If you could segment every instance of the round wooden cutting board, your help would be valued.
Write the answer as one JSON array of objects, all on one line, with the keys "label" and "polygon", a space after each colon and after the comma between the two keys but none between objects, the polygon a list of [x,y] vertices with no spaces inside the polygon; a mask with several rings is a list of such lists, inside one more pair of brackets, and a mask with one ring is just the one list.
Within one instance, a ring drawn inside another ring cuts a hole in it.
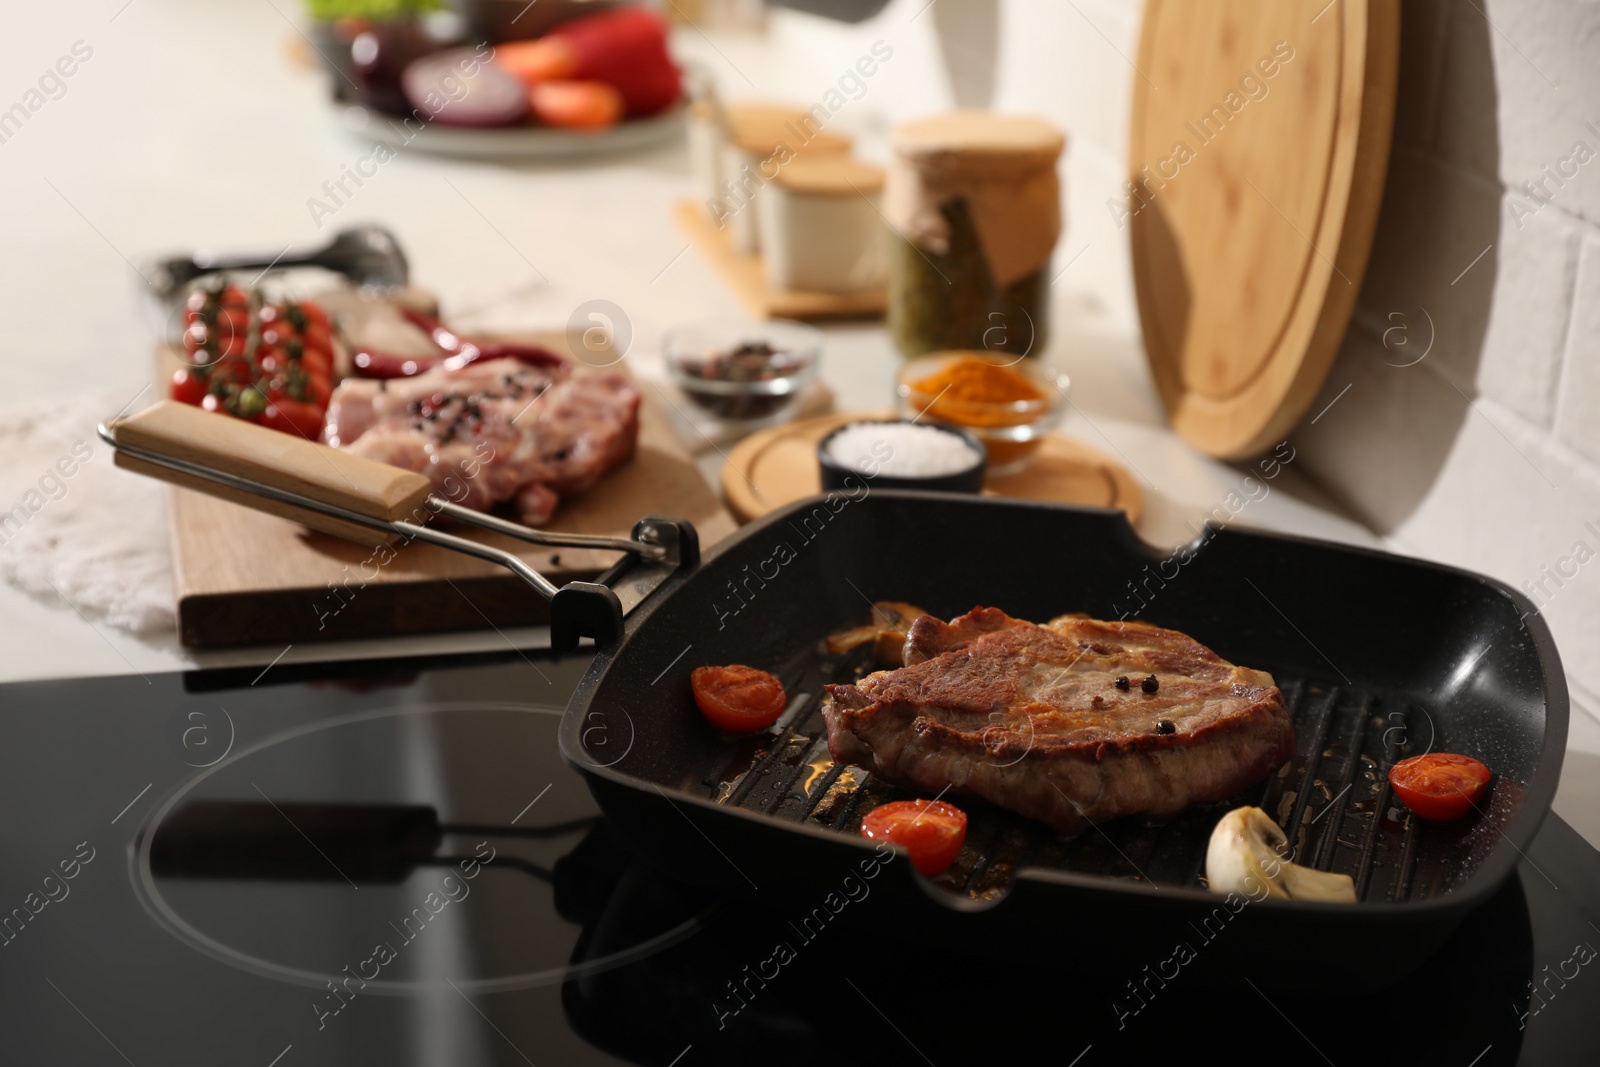
[{"label": "round wooden cutting board", "polygon": [[1302,418],[1332,365],[1359,291],[1379,211],[1392,127],[1399,51],[1399,0],[1333,0],[1328,4],[1274,0],[1147,0],[1132,104],[1129,199],[1111,210],[1130,229],[1133,271],[1147,355],[1160,396],[1176,429],[1205,453],[1228,458],[1250,457],[1280,440]]},{"label": "round wooden cutting board", "polygon": [[[731,450],[721,478],[724,500],[739,522],[748,522],[780,506],[822,491],[815,448],[824,435],[846,422],[894,417],[887,411],[816,416],[750,435]],[[1127,513],[1130,522],[1136,522],[1143,508],[1142,488],[1125,469],[1090,446],[1054,433],[1045,438],[1029,465],[1017,473],[988,480],[984,494],[1038,500],[1119,508]]]}]

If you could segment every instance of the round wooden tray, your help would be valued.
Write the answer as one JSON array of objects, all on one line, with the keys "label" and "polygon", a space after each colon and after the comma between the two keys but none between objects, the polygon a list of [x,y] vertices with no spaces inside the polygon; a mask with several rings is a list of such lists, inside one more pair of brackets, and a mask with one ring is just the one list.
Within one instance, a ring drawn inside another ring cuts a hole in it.
[{"label": "round wooden tray", "polygon": [[[739,522],[749,522],[785,504],[821,491],[815,446],[830,431],[846,422],[894,417],[887,411],[821,415],[752,434],[730,450],[721,478],[724,500]],[[1140,486],[1124,468],[1093,448],[1065,436],[1049,434],[1027,467],[1012,475],[990,479],[983,492],[988,495],[1118,508],[1126,512],[1130,522],[1136,522],[1142,510],[1143,496]]]},{"label": "round wooden tray", "polygon": [[1134,278],[1147,355],[1160,396],[1177,430],[1202,451],[1229,459],[1250,456],[1281,440],[1305,414],[1334,361],[1360,287],[1381,203],[1392,126],[1399,51],[1399,0],[1334,0],[1327,4],[1264,3],[1259,0],[1151,0],[1146,4],[1132,107],[1129,170],[1136,189],[1118,217],[1129,225]]}]

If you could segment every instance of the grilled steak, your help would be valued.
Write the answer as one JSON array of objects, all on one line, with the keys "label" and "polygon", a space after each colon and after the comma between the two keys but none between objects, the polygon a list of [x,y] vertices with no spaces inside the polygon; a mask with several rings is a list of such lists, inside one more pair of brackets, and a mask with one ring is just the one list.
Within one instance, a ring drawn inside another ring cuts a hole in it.
[{"label": "grilled steak", "polygon": [[434,368],[416,376],[388,381],[348,379],[332,393],[324,433],[326,442],[372,459],[428,475],[441,496],[482,511],[508,501],[523,523],[536,526],[550,519],[562,495],[581,491],[635,454],[640,396],[625,375],[609,372],[568,372],[562,368],[532,367],[509,358],[476,362],[457,370]]},{"label": "grilled steak", "polygon": [[829,685],[824,715],[833,760],[860,765],[890,781],[931,791],[949,789],[1034,817],[1065,833],[1128,814],[1171,815],[1192,804],[1227,798],[1278,769],[1295,751],[1289,712],[1270,675],[1230,664],[1182,633],[1139,622],[1111,622],[1066,615],[1042,626],[1009,617],[998,609],[979,608],[948,623],[924,615],[907,631],[904,668],[870,674],[855,685]]}]

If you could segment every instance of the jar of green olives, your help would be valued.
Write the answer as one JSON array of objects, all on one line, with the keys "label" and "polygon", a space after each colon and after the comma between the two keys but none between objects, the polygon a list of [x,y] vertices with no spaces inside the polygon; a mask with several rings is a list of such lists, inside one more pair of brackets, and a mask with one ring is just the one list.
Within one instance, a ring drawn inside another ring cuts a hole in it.
[{"label": "jar of green olives", "polygon": [[1065,143],[1062,133],[1043,119],[967,110],[906,122],[892,132],[893,159],[885,179],[884,212],[890,223],[887,290],[887,324],[897,348],[908,358],[939,350],[980,349],[1026,355],[1043,348],[1048,328],[1049,261],[1061,229],[1060,184],[1055,167]]}]

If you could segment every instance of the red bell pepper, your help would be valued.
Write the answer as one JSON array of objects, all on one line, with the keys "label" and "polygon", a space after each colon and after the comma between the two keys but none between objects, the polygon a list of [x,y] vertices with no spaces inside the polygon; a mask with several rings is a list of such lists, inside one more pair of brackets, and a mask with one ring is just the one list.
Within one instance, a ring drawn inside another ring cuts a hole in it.
[{"label": "red bell pepper", "polygon": [[401,356],[364,346],[353,354],[353,363],[358,376],[376,379],[390,379],[413,376],[441,366],[454,371],[480,360],[511,358],[529,365],[564,370],[570,367],[570,361],[542,346],[510,342],[477,343],[463,338],[434,318],[411,309],[401,308],[402,315],[427,334],[440,351],[438,356]]},{"label": "red bell pepper", "polygon": [[529,86],[556,80],[600,81],[619,90],[630,118],[657,114],[678,100],[682,93],[681,74],[667,51],[667,24],[654,12],[641,6],[627,6],[563,22],[538,40],[510,42],[496,47],[495,62]]}]

